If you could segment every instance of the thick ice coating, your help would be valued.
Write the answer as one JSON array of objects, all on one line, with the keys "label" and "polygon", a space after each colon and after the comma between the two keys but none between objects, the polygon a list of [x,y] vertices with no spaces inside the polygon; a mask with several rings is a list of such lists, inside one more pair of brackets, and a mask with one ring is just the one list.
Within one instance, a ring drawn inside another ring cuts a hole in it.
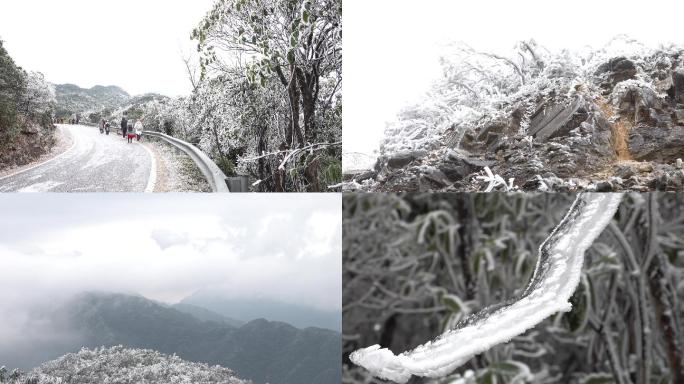
[{"label": "thick ice coating", "polygon": [[481,310],[438,337],[410,351],[395,355],[389,350],[376,345],[354,351],[350,357],[352,362],[367,369],[375,376],[400,383],[406,383],[412,375],[436,378],[445,376],[474,356],[498,344],[507,342],[536,325],[554,313],[572,309],[569,301],[579,282],[585,252],[613,218],[622,198],[622,194],[589,193],[579,195],[564,218],[539,248],[539,256],[533,276],[523,293],[517,298],[508,302]]}]

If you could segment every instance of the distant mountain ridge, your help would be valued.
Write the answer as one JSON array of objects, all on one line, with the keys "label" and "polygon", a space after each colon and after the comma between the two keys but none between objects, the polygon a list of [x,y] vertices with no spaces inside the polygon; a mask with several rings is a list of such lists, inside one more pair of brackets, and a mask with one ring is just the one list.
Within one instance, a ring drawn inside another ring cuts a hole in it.
[{"label": "distant mountain ridge", "polygon": [[190,304],[179,303],[171,306],[171,307],[181,312],[189,314],[201,320],[206,321],[212,321],[221,323],[225,323],[235,327],[239,327],[245,324],[245,322],[225,316],[201,307]]},{"label": "distant mountain ridge", "polygon": [[220,365],[235,371],[238,377],[251,380],[258,384],[305,384],[341,382],[341,333],[318,328],[298,329],[286,323],[256,319],[236,328],[224,322],[203,320],[173,308],[139,296],[102,293],[86,293],[77,296],[47,316],[53,325],[52,334],[65,335],[78,335],[73,340],[56,343],[49,338],[42,342],[33,342],[30,349],[38,352],[33,355],[25,353],[18,355],[16,349],[0,351],[0,362],[4,365],[26,369],[69,352],[77,351],[82,347],[92,348],[122,345],[127,348],[138,348],[151,349],[166,354],[175,354],[188,361]]},{"label": "distant mountain ridge", "polygon": [[117,86],[105,86],[97,85],[88,89],[82,88],[73,84],[56,84],[54,85],[57,102],[57,117],[69,117],[74,114],[90,111],[114,110],[125,104],[131,99],[131,95],[121,88]]},{"label": "distant mountain ridge", "polygon": [[200,291],[181,300],[181,304],[189,304],[207,309],[224,316],[244,321],[260,318],[264,318],[273,321],[282,321],[299,328],[316,327],[328,329],[341,332],[342,318],[340,311],[326,311],[301,305],[290,304],[262,298],[242,299],[230,298],[218,292]]},{"label": "distant mountain ridge", "polygon": [[88,121],[92,123],[98,123],[102,118],[110,120],[120,119],[124,112],[128,114],[129,119],[138,119],[149,113],[154,114],[160,106],[169,101],[169,97],[155,93],[148,93],[132,96],[118,86],[103,86],[99,85],[86,89],[73,84],[60,84],[54,85],[57,103],[56,117],[68,119],[78,115],[82,121]]}]

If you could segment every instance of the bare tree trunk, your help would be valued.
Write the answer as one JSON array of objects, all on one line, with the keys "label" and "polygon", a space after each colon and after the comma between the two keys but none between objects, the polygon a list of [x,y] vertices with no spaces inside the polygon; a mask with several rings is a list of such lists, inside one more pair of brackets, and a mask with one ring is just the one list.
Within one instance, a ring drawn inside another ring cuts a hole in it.
[{"label": "bare tree trunk", "polygon": [[295,147],[295,137],[300,148],[304,146],[304,139],[299,122],[300,109],[300,92],[297,85],[297,79],[295,74],[296,70],[296,66],[291,66],[291,73],[292,73],[288,87],[288,92],[291,110],[291,127],[290,136],[287,138],[289,147],[291,148]]},{"label": "bare tree trunk", "polygon": [[304,122],[304,126],[305,138],[308,143],[315,143],[317,136],[315,121],[315,102],[313,78],[314,74],[305,74],[301,68],[297,68],[296,73],[297,79],[302,97],[302,102]]},{"label": "bare tree trunk", "polygon": [[212,124],[212,132],[215,140],[215,144],[222,164],[225,164],[225,155],[221,147],[218,132],[216,128],[215,124]]},{"label": "bare tree trunk", "polygon": [[309,157],[313,157],[313,158],[306,167],[304,171],[304,176],[308,184],[308,188],[307,188],[309,192],[322,192],[321,187],[319,180],[319,175],[318,171],[320,164],[318,156],[306,156]]},{"label": "bare tree trunk", "polygon": [[289,148],[294,148],[296,139],[300,146],[304,146],[304,141],[299,122],[299,112],[300,94],[297,85],[297,81],[295,73],[296,67],[291,65],[290,68],[290,77],[288,81],[280,66],[275,66],[275,71],[283,86],[287,89],[289,105],[290,105],[290,120],[285,129],[285,137],[286,135],[285,145]]},{"label": "bare tree trunk", "polygon": [[[266,135],[266,131],[267,129],[265,125],[259,128],[259,132],[257,148],[257,153],[261,154],[265,152],[267,148]],[[266,167],[267,163],[267,159],[262,157],[258,159],[258,176],[260,180],[266,179],[267,170]],[[258,189],[263,190],[263,186],[260,185]]]},{"label": "bare tree trunk", "polygon": [[285,171],[278,168],[277,167],[274,174],[275,188],[275,192],[284,192],[285,190],[284,186],[285,180]]}]

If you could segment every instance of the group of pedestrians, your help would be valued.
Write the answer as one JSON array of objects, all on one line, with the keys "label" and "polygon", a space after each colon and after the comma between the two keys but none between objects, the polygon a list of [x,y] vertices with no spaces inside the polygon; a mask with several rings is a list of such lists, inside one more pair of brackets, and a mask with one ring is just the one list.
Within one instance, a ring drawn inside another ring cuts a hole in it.
[{"label": "group of pedestrians", "polygon": [[134,125],[128,119],[126,115],[123,115],[121,122],[121,129],[123,138],[127,139],[128,143],[132,143],[134,138],[139,142],[142,134],[143,128],[142,120],[140,119],[137,120]]},{"label": "group of pedestrians", "polygon": [[106,135],[109,135],[110,129],[110,124],[108,120],[102,119],[100,125],[100,133],[106,133]]}]

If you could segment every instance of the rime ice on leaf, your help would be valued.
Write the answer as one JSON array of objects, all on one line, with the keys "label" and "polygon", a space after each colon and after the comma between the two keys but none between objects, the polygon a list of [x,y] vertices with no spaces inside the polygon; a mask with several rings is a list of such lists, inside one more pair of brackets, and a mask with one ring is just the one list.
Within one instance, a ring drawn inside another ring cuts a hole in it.
[{"label": "rime ice on leaf", "polygon": [[536,325],[555,312],[571,310],[569,300],[579,282],[585,252],[611,220],[622,198],[622,194],[580,194],[564,218],[539,248],[539,258],[531,280],[520,297],[479,311],[436,338],[410,351],[395,355],[389,350],[375,345],[353,352],[350,357],[355,364],[362,366],[378,377],[405,384],[412,375],[436,378],[443,377],[476,355],[498,344],[507,342]]}]

